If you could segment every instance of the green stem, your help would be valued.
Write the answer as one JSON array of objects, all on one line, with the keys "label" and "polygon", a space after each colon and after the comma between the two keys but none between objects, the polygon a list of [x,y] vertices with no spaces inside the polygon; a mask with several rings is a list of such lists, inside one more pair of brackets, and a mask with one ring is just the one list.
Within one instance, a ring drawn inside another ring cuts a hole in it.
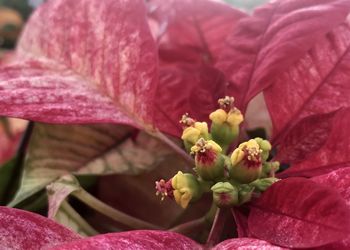
[{"label": "green stem", "polygon": [[210,248],[217,244],[220,240],[221,235],[224,230],[226,219],[227,221],[228,214],[228,210],[226,209],[217,209],[214,220],[212,226],[211,230],[207,239],[206,246],[208,248]]},{"label": "green stem", "polygon": [[170,229],[168,231],[176,232],[184,234],[190,233],[191,232],[198,228],[200,228],[205,225],[207,221],[206,218],[207,217],[202,217],[198,219],[197,219],[181,224]]},{"label": "green stem", "polygon": [[217,206],[213,203],[210,209],[206,215],[200,218],[181,224],[169,229],[169,231],[177,232],[179,233],[186,234],[194,231],[199,228],[201,228],[205,225],[209,225],[213,223],[214,218],[217,208]]},{"label": "green stem", "polygon": [[133,229],[160,229],[159,227],[155,225],[133,217],[113,208],[99,200],[87,192],[83,189],[79,189],[79,190],[73,192],[72,195],[90,207],[110,218],[115,221],[127,226],[128,226]]},{"label": "green stem", "polygon": [[61,203],[61,206],[62,210],[63,210],[73,218],[73,219],[85,233],[89,236],[97,235],[98,233],[92,226],[88,224],[86,220],[81,217],[80,214],[75,211],[66,200]]},{"label": "green stem", "polygon": [[214,202],[213,202],[210,209],[205,216],[206,220],[212,224],[214,220],[216,213],[216,212],[218,209],[218,208]]}]

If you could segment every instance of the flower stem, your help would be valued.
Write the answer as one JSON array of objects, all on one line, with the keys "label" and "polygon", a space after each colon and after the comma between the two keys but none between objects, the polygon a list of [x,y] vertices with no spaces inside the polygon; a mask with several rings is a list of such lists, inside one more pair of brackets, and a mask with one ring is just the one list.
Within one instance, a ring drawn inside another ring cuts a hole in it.
[{"label": "flower stem", "polygon": [[227,218],[228,214],[228,210],[226,209],[217,209],[212,227],[207,240],[206,245],[209,248],[217,244],[220,240],[220,238],[225,226],[225,222]]},{"label": "flower stem", "polygon": [[213,203],[210,209],[205,216],[202,217],[176,226],[169,229],[169,231],[177,232],[179,233],[186,234],[194,231],[197,229],[201,228],[206,225],[210,225],[214,222],[213,221],[217,207],[217,206]]},{"label": "flower stem", "polygon": [[79,189],[79,190],[73,192],[72,195],[90,207],[110,218],[115,221],[127,226],[128,226],[133,229],[160,229],[159,227],[153,224],[133,217],[120,211],[115,209],[99,200],[87,192],[83,189]]},{"label": "flower stem", "polygon": [[85,233],[89,236],[97,235],[99,233],[90,225],[89,225],[87,221],[80,216],[80,214],[75,211],[66,200],[61,203],[61,206],[62,210],[63,210],[72,217],[75,222],[77,223],[84,233]]},{"label": "flower stem", "polygon": [[200,228],[205,225],[207,221],[205,217],[200,217],[202,218],[197,219],[181,224],[170,229],[168,231],[176,232],[184,234],[186,234],[196,230],[196,229]]}]

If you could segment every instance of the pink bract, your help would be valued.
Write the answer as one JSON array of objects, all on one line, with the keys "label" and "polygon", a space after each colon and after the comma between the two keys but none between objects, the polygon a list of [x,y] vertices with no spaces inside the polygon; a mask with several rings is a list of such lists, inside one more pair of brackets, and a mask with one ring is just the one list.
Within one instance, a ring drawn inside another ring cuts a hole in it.
[{"label": "pink bract", "polygon": [[3,67],[0,73],[0,92],[3,97],[0,102],[0,111],[2,115],[12,116],[44,122],[53,123],[122,123],[144,128],[152,125],[154,107],[153,103],[158,81],[156,46],[153,40],[146,21],[145,7],[142,0],[122,1],[115,1],[109,0],[101,2],[96,0],[90,1],[78,1],[57,0],[43,4],[31,17],[18,43],[16,54],[7,67]]},{"label": "pink bract", "polygon": [[80,239],[81,237],[64,227],[51,220],[36,214],[21,210],[4,207],[0,207],[0,244],[2,249],[18,249],[35,250],[65,242]]},{"label": "pink bract", "polygon": [[[205,0],[151,0],[146,2],[142,0],[51,0],[41,6],[30,19],[18,43],[16,53],[1,63],[0,78],[0,114],[46,123],[73,124],[111,123],[128,125],[150,132],[159,131],[177,136],[182,132],[178,120],[183,113],[188,112],[197,120],[206,120],[209,113],[217,107],[217,99],[226,95],[235,96],[235,104],[244,112],[250,100],[259,93],[263,92],[273,125],[273,144],[277,150],[276,159],[291,166],[278,175],[282,180],[274,184],[255,201],[231,211],[237,222],[238,239],[230,239],[219,244],[213,249],[261,249],[306,248],[346,250],[350,248],[349,169],[350,164],[349,123],[350,119],[349,98],[350,29],[347,17],[350,11],[350,0],[277,0],[265,5],[249,16],[222,3]],[[100,235],[83,239],[55,222],[31,213],[9,208],[0,207],[0,247],[19,249],[53,248],[58,249],[126,249],[130,248],[149,249],[204,249],[201,245],[186,237],[174,232],[141,230]]]}]

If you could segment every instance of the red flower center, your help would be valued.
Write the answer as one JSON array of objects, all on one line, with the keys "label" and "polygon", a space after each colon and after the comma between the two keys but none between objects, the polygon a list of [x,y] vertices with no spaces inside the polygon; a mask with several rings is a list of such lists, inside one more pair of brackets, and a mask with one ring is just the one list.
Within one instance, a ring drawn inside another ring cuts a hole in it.
[{"label": "red flower center", "polygon": [[244,161],[244,165],[249,168],[252,167],[260,167],[262,163],[261,153],[263,152],[261,150],[254,147],[248,148],[249,147],[244,147],[243,150],[245,154],[243,161]]}]

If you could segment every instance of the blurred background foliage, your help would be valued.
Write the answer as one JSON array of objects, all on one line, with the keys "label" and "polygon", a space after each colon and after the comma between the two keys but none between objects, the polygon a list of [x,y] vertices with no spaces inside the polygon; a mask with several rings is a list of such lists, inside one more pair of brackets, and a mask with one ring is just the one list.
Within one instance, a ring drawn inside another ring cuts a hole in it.
[{"label": "blurred background foliage", "polygon": [[225,0],[226,3],[230,4],[235,7],[246,11],[248,12],[252,12],[252,10],[256,7],[265,3],[269,1],[267,0]]},{"label": "blurred background foliage", "polygon": [[0,0],[0,45],[1,49],[10,49],[14,48],[17,38],[25,22],[29,17],[34,8],[40,4],[45,0]]}]

